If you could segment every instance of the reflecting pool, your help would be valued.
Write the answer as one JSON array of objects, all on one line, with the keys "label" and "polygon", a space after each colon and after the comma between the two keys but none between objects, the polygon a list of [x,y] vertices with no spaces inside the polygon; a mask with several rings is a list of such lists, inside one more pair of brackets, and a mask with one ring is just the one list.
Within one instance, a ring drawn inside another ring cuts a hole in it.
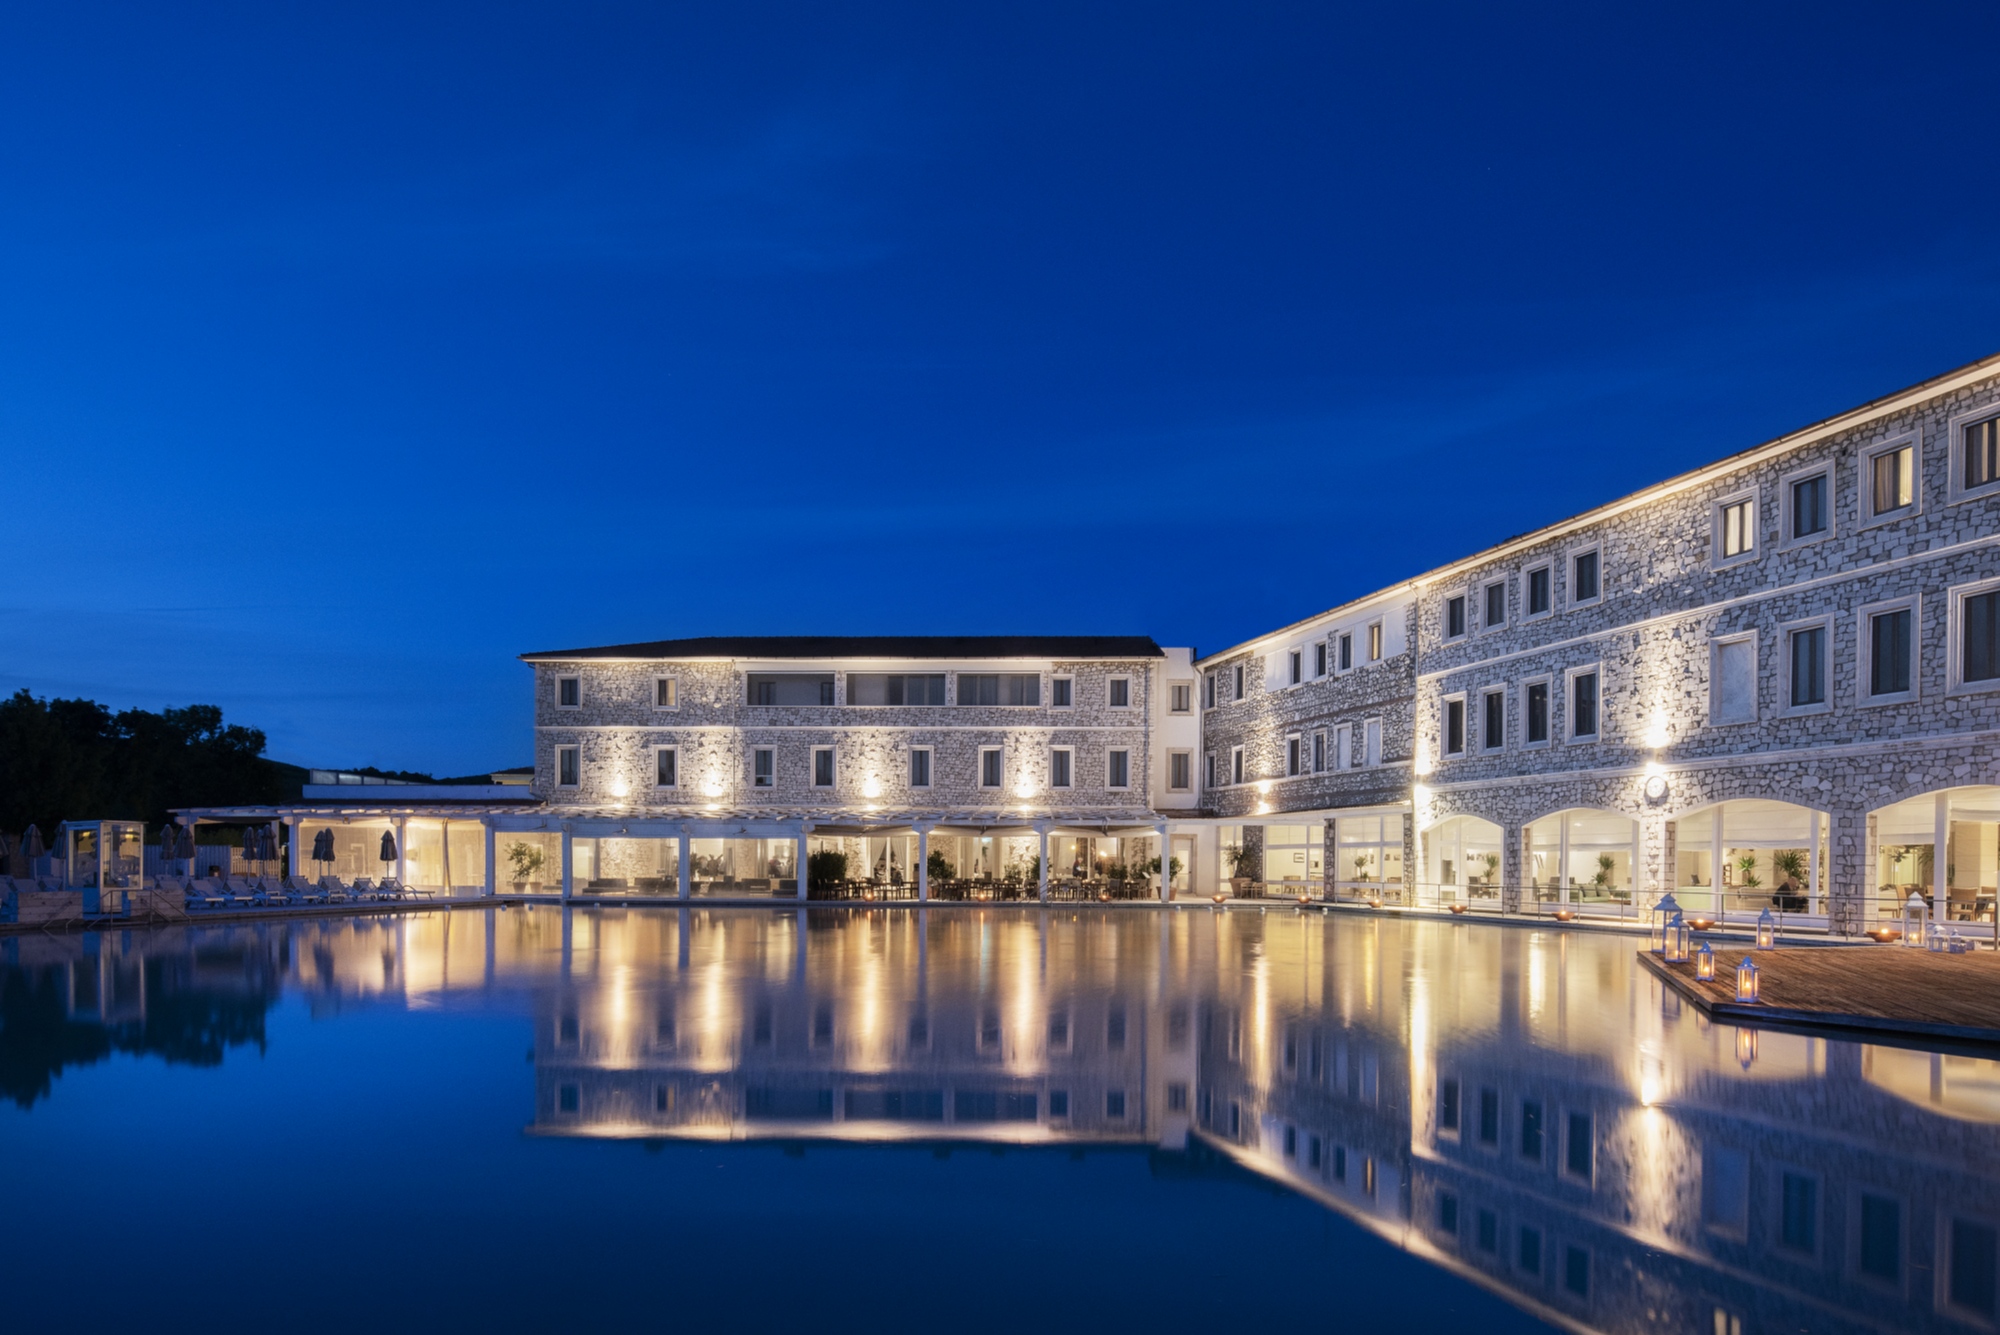
[{"label": "reflecting pool", "polygon": [[1977,1057],[1710,1025],[1638,967],[1626,936],[1282,910],[798,910],[493,908],[0,941],[0,1246],[10,1319],[69,1330],[570,1329],[621,1324],[1045,1331],[1313,1321],[1317,1328],[1755,1332],[1990,1330],[2000,1285],[2000,1064]]}]

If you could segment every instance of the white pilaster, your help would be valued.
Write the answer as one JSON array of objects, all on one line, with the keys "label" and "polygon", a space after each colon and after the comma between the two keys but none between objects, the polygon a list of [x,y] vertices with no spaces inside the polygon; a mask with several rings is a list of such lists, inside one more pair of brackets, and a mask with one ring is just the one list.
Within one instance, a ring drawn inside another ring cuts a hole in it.
[{"label": "white pilaster", "polygon": [[923,903],[929,901],[928,872],[928,837],[931,827],[926,824],[919,824],[916,828],[918,840],[916,879],[918,902]]},{"label": "white pilaster", "polygon": [[677,890],[678,898],[685,901],[691,898],[691,840],[687,827],[682,825],[678,837]]},{"label": "white pilaster", "polygon": [[494,897],[497,889],[497,869],[496,865],[497,843],[497,832],[490,819],[482,820],[484,844],[484,865],[483,894],[487,897]]},{"label": "white pilaster", "polygon": [[1172,845],[1169,825],[1163,822],[1155,826],[1160,858],[1160,901],[1169,904],[1173,898],[1171,866],[1172,854]]},{"label": "white pilaster", "polygon": [[1948,863],[1947,852],[1949,833],[1949,792],[1941,791],[1935,795],[1934,814],[1934,835],[1932,920],[1936,922],[1947,921],[1949,917]]},{"label": "white pilaster", "polygon": [[560,869],[561,899],[566,903],[571,899],[573,892],[573,836],[569,824],[565,823],[562,828],[560,842]]},{"label": "white pilaster", "polygon": [[802,902],[807,901],[809,884],[808,877],[808,837],[813,825],[809,822],[803,822],[797,840],[796,865],[797,899]]}]

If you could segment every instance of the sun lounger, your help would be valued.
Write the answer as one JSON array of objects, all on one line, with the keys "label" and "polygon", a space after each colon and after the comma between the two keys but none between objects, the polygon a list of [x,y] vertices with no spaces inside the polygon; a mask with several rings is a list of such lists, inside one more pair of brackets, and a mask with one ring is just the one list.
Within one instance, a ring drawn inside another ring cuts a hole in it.
[{"label": "sun lounger", "polygon": [[324,887],[303,875],[290,878],[290,893],[296,902],[304,904],[327,901],[329,893]]},{"label": "sun lounger", "polygon": [[229,905],[229,900],[215,883],[205,878],[198,878],[190,881],[184,889],[184,904],[187,909],[223,907]]}]

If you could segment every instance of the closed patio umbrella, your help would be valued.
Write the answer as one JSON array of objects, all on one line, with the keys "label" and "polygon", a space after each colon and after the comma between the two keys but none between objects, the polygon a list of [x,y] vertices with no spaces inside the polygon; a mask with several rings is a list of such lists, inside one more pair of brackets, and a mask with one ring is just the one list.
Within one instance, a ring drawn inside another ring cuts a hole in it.
[{"label": "closed patio umbrella", "polygon": [[193,826],[183,826],[180,829],[178,844],[178,856],[191,862],[197,855]]},{"label": "closed patio umbrella", "polygon": [[316,862],[324,863],[333,861],[333,833],[330,828],[324,828],[314,836],[312,859]]},{"label": "closed patio umbrella", "polygon": [[385,864],[393,863],[397,857],[397,844],[392,831],[384,831],[382,838],[378,858]]},{"label": "closed patio umbrella", "polygon": [[23,833],[21,843],[21,856],[32,860],[46,855],[47,850],[37,824],[30,824]]}]

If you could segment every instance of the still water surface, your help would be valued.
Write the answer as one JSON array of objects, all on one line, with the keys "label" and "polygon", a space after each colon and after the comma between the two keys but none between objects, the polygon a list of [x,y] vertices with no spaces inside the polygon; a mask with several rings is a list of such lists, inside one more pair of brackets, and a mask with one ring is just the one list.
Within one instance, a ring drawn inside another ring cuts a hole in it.
[{"label": "still water surface", "polygon": [[598,1326],[1055,1331],[1311,1322],[1315,1328],[1752,1332],[1992,1329],[2000,1264],[2000,1067],[1982,1059],[1715,1026],[1680,1008],[1634,960],[1629,937],[1284,911],[623,911],[494,909],[0,941],[0,1266],[14,1329],[563,1330]]}]

